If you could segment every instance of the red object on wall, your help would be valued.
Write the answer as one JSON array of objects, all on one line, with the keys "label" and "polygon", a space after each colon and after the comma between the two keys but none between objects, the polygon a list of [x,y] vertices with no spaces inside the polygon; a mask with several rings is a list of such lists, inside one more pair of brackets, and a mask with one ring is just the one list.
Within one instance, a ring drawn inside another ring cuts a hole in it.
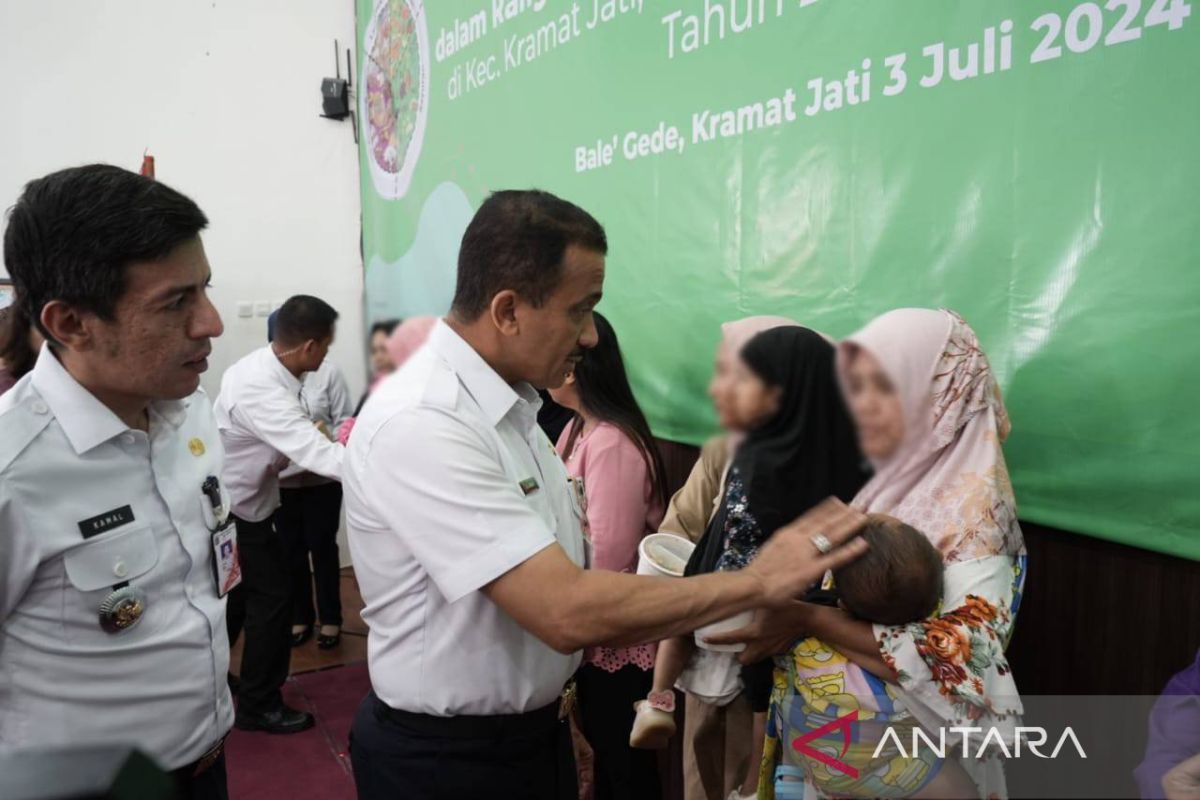
[{"label": "red object on wall", "polygon": [[155,160],[153,156],[148,154],[144,155],[142,165],[140,171],[140,175],[154,179],[155,177]]}]

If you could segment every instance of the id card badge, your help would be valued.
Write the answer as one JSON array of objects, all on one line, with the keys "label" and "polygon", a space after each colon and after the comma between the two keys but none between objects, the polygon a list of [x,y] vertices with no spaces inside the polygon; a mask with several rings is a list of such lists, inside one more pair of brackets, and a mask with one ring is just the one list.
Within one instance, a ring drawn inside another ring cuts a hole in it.
[{"label": "id card badge", "polygon": [[237,530],[235,525],[231,523],[212,534],[213,560],[216,585],[218,597],[223,597],[243,582],[237,543]]},{"label": "id card badge", "polygon": [[202,510],[205,521],[212,535],[214,581],[218,597],[224,597],[241,583],[242,577],[237,542],[237,531],[218,478],[210,475],[206,478],[201,487],[202,497]]}]

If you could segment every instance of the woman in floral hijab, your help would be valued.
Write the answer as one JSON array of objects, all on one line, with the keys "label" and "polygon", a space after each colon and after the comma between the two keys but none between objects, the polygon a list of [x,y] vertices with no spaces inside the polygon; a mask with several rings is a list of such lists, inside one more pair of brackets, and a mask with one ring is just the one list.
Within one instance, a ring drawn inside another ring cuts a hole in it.
[{"label": "woman in floral hijab", "polygon": [[[970,727],[983,730],[969,738],[971,757],[959,761],[984,798],[1005,796],[1004,776],[995,737],[1010,747],[1023,709],[1004,654],[1023,587],[1026,555],[1001,446],[1010,426],[994,377],[972,329],[953,312],[902,308],[879,317],[840,346],[838,368],[863,449],[876,473],[850,504],[861,511],[891,514],[925,534],[944,557],[944,598],[936,617],[902,626],[871,625],[835,608],[812,606],[794,620],[808,637],[781,659],[760,797],[801,797],[801,785],[818,796],[911,797],[930,789],[942,765],[927,749],[913,757],[911,729],[920,724],[937,741],[939,728]],[[946,731],[953,752],[962,753],[962,735]],[[904,750],[883,736],[890,727]]]}]

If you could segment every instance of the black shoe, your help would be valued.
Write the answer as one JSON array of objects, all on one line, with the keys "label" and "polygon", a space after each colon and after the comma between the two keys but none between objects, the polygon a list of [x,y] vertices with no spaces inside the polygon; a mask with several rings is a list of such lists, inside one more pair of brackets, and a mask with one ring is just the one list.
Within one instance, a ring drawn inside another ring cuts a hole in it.
[{"label": "black shoe", "polygon": [[340,629],[339,632],[333,635],[318,634],[317,639],[317,647],[321,650],[330,650],[335,648],[340,644],[341,634]]},{"label": "black shoe", "polygon": [[293,648],[301,646],[313,637],[313,626],[310,625],[302,631],[298,633],[294,632],[291,635],[291,645]]},{"label": "black shoe", "polygon": [[252,714],[239,711],[236,716],[234,725],[237,729],[245,731],[261,731],[273,734],[291,734],[298,733],[313,727],[315,720],[312,714],[299,711],[283,705],[279,709],[261,714]]}]

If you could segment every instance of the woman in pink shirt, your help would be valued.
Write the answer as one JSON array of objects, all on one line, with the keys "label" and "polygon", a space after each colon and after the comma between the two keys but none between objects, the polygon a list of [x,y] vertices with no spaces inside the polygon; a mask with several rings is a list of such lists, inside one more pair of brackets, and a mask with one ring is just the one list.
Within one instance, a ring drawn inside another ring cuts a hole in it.
[{"label": "woman in pink shirt", "polygon": [[412,317],[400,323],[388,321],[374,324],[370,341],[373,376],[370,384],[353,415],[342,423],[334,438],[341,444],[346,445],[357,418],[371,393],[381,382],[403,366],[427,340],[438,319],[432,316]]},{"label": "woman in pink shirt", "polygon": [[[552,399],[576,413],[559,438],[557,448],[571,476],[583,480],[588,530],[593,546],[592,568],[632,572],[637,568],[639,542],[648,533],[656,531],[663,517],[667,499],[660,456],[646,420],[630,388],[616,335],[610,323],[600,313],[594,314],[599,343],[588,352],[561,388],[551,391]],[[577,677],[583,731],[595,754],[595,799],[660,798],[660,784],[655,753],[630,749],[627,736],[634,718],[634,702],[645,697],[650,688],[655,659],[654,643],[630,648],[589,648]]]}]

